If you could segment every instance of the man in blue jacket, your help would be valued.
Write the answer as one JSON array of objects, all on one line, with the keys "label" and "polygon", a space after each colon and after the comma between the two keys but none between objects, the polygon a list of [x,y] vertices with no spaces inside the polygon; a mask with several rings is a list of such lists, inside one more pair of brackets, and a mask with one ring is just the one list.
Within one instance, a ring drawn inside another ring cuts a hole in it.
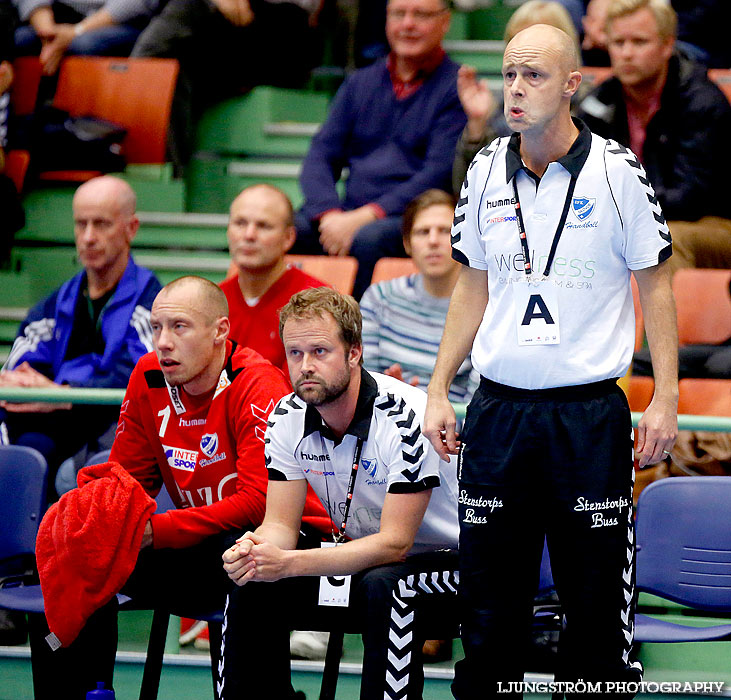
[{"label": "man in blue jacket", "polygon": [[[404,256],[400,230],[400,219],[405,206],[418,195],[430,188],[450,189],[450,167],[457,139],[466,122],[456,89],[457,65],[445,55],[441,43],[449,27],[450,11],[446,0],[388,0],[386,34],[391,51],[387,57],[349,77],[337,93],[327,120],[313,140],[303,165],[300,181],[305,203],[297,218],[298,240],[292,252],[355,256],[360,264],[353,295],[358,299],[369,284],[373,268],[380,256]],[[346,167],[348,171],[343,200],[338,194],[336,187]]]},{"label": "man in blue jacket", "polygon": [[[50,387],[62,391],[64,387],[126,387],[132,370],[140,356],[151,350],[150,307],[161,286],[153,273],[136,265],[130,256],[130,246],[140,224],[135,212],[136,198],[131,186],[116,177],[104,176],[90,180],[79,187],[72,200],[77,254],[84,269],[32,309],[22,324],[0,377],[0,386]],[[32,446],[47,458],[50,470],[49,489],[53,491],[55,472],[62,461],[90,443],[95,443],[117,420],[120,408],[52,403],[9,403],[2,401],[0,408],[0,442]]]}]

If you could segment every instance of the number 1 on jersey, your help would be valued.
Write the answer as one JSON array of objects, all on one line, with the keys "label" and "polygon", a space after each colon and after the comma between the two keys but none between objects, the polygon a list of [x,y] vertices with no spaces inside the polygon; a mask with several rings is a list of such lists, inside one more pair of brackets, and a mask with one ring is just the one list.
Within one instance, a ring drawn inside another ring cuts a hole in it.
[{"label": "number 1 on jersey", "polygon": [[159,431],[159,437],[164,437],[168,423],[171,413],[171,408],[169,405],[157,413],[157,415],[162,417],[162,420]]}]

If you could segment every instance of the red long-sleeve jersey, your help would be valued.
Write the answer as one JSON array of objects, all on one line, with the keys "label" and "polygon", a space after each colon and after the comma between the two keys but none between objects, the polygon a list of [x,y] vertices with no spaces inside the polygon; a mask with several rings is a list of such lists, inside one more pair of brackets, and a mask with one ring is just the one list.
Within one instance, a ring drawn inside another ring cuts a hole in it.
[{"label": "red long-sleeve jersey", "polygon": [[[152,516],[153,544],[156,548],[166,547],[181,548],[194,545],[206,537],[224,530],[256,527],[263,521],[267,483],[264,455],[264,438],[268,416],[276,402],[290,391],[282,372],[254,351],[227,341],[227,361],[214,391],[201,396],[190,396],[180,387],[170,387],[165,380],[155,353],[149,353],[140,359],[131,376],[122,408],[110,460],[121,463],[154,497],[164,482],[177,509]],[[309,492],[303,519],[325,532],[330,532],[330,521],[318,499]]]}]

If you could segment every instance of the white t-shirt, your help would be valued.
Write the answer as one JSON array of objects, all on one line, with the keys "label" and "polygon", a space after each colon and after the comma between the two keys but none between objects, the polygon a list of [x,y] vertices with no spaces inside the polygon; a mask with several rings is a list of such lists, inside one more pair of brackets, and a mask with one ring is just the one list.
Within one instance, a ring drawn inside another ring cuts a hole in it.
[{"label": "white t-shirt", "polygon": [[357,440],[364,439],[345,535],[354,540],[380,531],[381,513],[386,493],[411,493],[433,488],[427,511],[417,533],[411,553],[458,548],[457,486],[455,462],[446,463],[441,460],[421,430],[426,400],[425,392],[391,377],[362,370],[360,392],[354,418],[341,441],[336,441],[317,411],[294,394],[282,398],[270,415],[265,440],[265,456],[270,480],[286,480],[307,479],[337,527],[341,525]]},{"label": "white t-shirt", "polygon": [[[634,343],[634,315],[629,271],[654,266],[671,255],[670,233],[641,164],[630,150],[594,135],[579,121],[580,133],[568,154],[550,165],[539,181],[525,170],[519,154],[519,141],[516,136],[497,139],[479,153],[469,168],[456,210],[452,235],[453,257],[469,267],[488,271],[489,302],[472,350],[472,365],[487,379],[517,388],[536,389],[583,384],[623,376],[630,365]],[[518,329],[526,314],[524,257],[518,232],[512,176],[516,173],[519,199],[534,271],[542,275],[565,204],[569,207],[547,282],[555,291],[560,342],[552,344],[519,345]],[[572,175],[577,177],[572,197],[566,202]]]}]

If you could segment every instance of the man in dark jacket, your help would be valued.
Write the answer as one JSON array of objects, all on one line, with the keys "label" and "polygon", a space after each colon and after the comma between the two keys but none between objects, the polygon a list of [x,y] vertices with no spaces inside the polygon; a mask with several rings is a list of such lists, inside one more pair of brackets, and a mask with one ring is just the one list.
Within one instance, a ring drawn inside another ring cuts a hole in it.
[{"label": "man in dark jacket", "polygon": [[[458,66],[445,55],[441,43],[449,27],[450,13],[446,0],[389,0],[387,7],[386,32],[391,51],[388,57],[354,73],[338,91],[326,122],[315,137],[304,161],[300,181],[305,202],[296,219],[298,237],[293,252],[311,254],[352,255],[358,259],[359,267],[353,294],[358,299],[369,285],[375,263],[382,256],[404,256],[401,234],[401,213],[414,197],[431,188],[450,189],[450,174],[456,141],[467,121],[457,95],[456,80]],[[343,199],[338,192],[337,184],[346,168],[349,172]]]},{"label": "man in dark jacket", "polygon": [[731,154],[731,107],[721,90],[708,79],[705,69],[674,50],[677,18],[671,7],[661,0],[613,0],[609,6],[607,22],[608,46],[614,77],[603,83],[580,104],[579,115],[594,133],[617,141],[634,152],[642,163],[668,220],[674,245],[671,267],[731,267],[731,200],[726,193],[727,168]]}]

